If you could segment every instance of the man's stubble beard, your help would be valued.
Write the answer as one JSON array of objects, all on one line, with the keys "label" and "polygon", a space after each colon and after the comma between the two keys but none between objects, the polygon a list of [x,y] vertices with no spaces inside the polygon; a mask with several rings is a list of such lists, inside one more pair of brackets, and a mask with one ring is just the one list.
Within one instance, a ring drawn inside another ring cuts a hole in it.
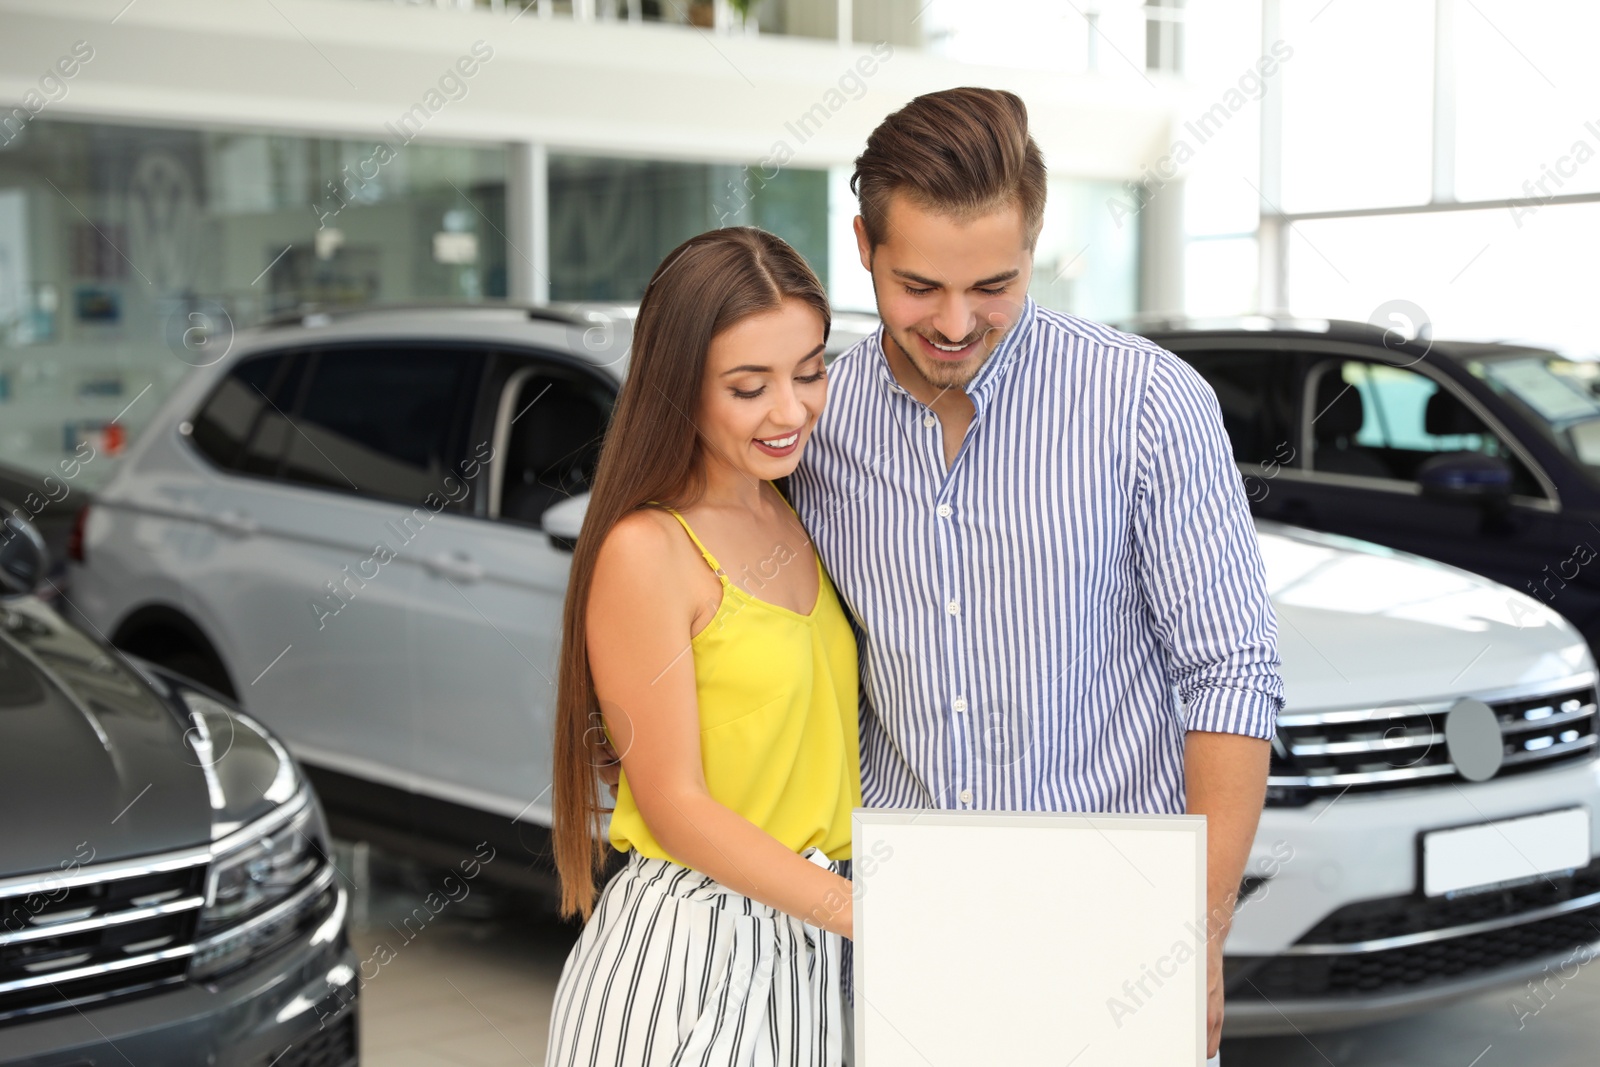
[{"label": "man's stubble beard", "polygon": [[885,335],[900,353],[905,362],[919,378],[932,388],[942,391],[955,389],[963,391],[993,355],[992,349],[976,360],[970,367],[959,367],[936,364],[926,366],[906,348],[892,331],[885,329]]}]

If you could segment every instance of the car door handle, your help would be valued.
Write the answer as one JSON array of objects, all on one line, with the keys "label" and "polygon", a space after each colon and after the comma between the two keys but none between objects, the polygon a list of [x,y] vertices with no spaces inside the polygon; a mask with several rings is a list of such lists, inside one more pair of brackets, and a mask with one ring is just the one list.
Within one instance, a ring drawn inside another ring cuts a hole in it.
[{"label": "car door handle", "polygon": [[218,528],[235,536],[246,537],[258,532],[259,527],[257,523],[248,513],[238,509],[227,509],[210,517],[211,523]]},{"label": "car door handle", "polygon": [[468,582],[477,582],[484,577],[484,568],[463,554],[439,554],[426,560],[424,565],[430,573],[453,581]]}]

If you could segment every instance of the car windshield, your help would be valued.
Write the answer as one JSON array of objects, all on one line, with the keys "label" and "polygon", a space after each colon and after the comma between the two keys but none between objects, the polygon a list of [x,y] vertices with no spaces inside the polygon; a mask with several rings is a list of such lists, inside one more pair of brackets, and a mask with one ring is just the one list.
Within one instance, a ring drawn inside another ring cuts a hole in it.
[{"label": "car windshield", "polygon": [[1470,362],[1469,371],[1528,412],[1552,440],[1593,474],[1600,478],[1600,361],[1566,358],[1553,353],[1527,352],[1511,356]]}]

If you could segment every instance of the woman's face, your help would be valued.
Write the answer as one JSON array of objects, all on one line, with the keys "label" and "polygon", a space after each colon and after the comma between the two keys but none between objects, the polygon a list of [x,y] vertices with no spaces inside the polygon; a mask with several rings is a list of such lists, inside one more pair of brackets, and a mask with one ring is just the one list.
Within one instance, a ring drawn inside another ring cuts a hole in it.
[{"label": "woman's face", "polygon": [[709,348],[697,422],[706,446],[706,461],[758,479],[778,479],[792,472],[823,408],[826,396],[822,316],[811,306],[795,298],[785,298],[778,308],[751,315],[715,336]]}]

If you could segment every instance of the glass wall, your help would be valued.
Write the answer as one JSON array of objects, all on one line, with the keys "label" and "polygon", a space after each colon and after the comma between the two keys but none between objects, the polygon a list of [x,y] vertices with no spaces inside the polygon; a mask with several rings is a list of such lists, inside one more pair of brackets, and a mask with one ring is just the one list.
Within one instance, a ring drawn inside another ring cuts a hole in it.
[{"label": "glass wall", "polygon": [[1112,182],[1052,178],[1049,182],[1045,219],[1035,251],[1030,295],[1043,306],[1099,321],[1122,321],[1138,312],[1140,214],[1122,209],[1128,200],[1125,186]]},{"label": "glass wall", "polygon": [[828,175],[823,170],[552,155],[549,164],[550,268],[552,300],[638,301],[655,267],[674,247],[695,234],[720,226],[751,225],[773,232],[795,246],[828,284]]},{"label": "glass wall", "polygon": [[[1437,21],[1433,4],[1402,18],[1396,6],[1367,0],[1328,10],[1286,72],[1284,201],[1290,224],[1286,254],[1288,304],[1297,313],[1363,319],[1402,299],[1421,309],[1436,338],[1516,338],[1595,353],[1600,347],[1592,322],[1593,248],[1600,229],[1600,138],[1594,108],[1600,75],[1586,50],[1600,28],[1600,8],[1573,0],[1556,0],[1536,7],[1499,0],[1447,5],[1453,17]],[[1364,59],[1385,72],[1357,109],[1374,120],[1350,131],[1345,144],[1302,144],[1296,165],[1293,133],[1323,121],[1311,98],[1349,105],[1352,87],[1343,41],[1367,40]],[[1448,58],[1451,73],[1434,91],[1430,55],[1436,48]],[[1379,115],[1383,130],[1381,155],[1360,156],[1359,144],[1369,144]],[[1419,205],[1417,213],[1367,216],[1357,209]],[[1388,30],[1374,39],[1365,18],[1381,13]],[[1329,167],[1328,158],[1347,155],[1373,164]],[[1334,48],[1324,62],[1305,62],[1331,41]],[[1296,211],[1322,211],[1325,217],[1297,220]]]},{"label": "glass wall", "polygon": [[[196,129],[171,129],[37,120],[0,145],[0,462],[31,471],[49,470],[86,440],[107,456],[144,426],[172,385],[194,364],[210,362],[237,330],[302,307],[430,299],[471,301],[506,294],[504,227],[507,157],[503,149],[354,141]],[[89,488],[110,475],[109,464],[90,464],[82,476]]]},{"label": "glass wall", "polygon": [[[1285,309],[1296,315],[1367,321],[1398,301],[1416,305],[1436,338],[1516,338],[1600,353],[1589,311],[1594,241],[1600,236],[1600,70],[1584,52],[1600,29],[1600,6],[1573,0],[1531,6],[1510,0],[1445,0],[1409,6],[1366,0],[1303,4],[1278,1],[1199,9],[1190,23],[1194,113],[1232,113],[1221,132],[1188,145],[1186,311],[1200,317]],[[1254,77],[1258,55],[1273,58],[1270,74]],[[1261,262],[1276,266],[1276,277],[1258,277]],[[1273,26],[1274,41],[1263,40],[1262,25]],[[1276,223],[1257,236],[1260,218]]]}]

